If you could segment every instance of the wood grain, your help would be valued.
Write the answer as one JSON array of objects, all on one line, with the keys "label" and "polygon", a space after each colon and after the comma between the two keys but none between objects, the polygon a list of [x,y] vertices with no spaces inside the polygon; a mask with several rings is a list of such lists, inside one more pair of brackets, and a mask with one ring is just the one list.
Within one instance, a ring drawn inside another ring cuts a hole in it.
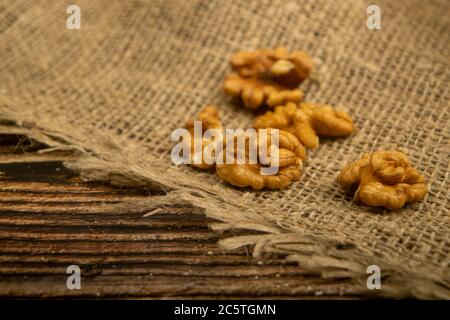
[{"label": "wood grain", "polygon": [[[217,241],[231,234],[214,232],[207,227],[211,221],[193,208],[184,208],[177,205],[162,208],[160,212],[150,217],[139,211],[113,212],[112,207],[123,200],[130,201],[148,198],[152,194],[147,190],[120,189],[104,184],[82,182],[75,173],[63,167],[62,162],[53,160],[68,158],[67,154],[47,156],[36,153],[41,146],[21,136],[0,136],[0,143],[0,204],[0,297],[43,297],[58,298],[62,297],[103,298],[248,298],[352,298],[361,297],[361,293],[346,280],[337,281],[325,280],[300,268],[296,265],[274,256],[257,259],[250,256],[247,248],[225,252],[216,245]],[[66,267],[72,264],[79,265],[82,271],[82,290],[68,290],[66,286]],[[249,234],[244,231],[237,231],[232,234]],[[43,162],[26,162],[31,160]]]}]

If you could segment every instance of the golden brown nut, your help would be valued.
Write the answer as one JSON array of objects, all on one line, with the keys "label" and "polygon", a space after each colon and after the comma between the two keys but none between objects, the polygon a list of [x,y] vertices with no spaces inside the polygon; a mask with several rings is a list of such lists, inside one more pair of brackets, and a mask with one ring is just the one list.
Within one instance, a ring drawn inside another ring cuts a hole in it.
[{"label": "golden brown nut", "polygon": [[[235,163],[228,165],[224,160],[224,164],[216,164],[216,173],[225,181],[235,186],[243,188],[248,187],[258,190],[265,188],[272,189],[279,189],[287,187],[291,182],[300,180],[302,165],[302,160],[306,158],[306,153],[304,148],[295,136],[287,132],[279,130],[279,140],[277,173],[272,175],[263,175],[260,168],[265,167],[262,163],[261,159],[258,154],[257,163],[252,164],[249,160],[249,141],[246,136],[245,163],[241,164],[237,163],[236,143],[234,153]],[[264,143],[269,151],[272,144],[270,133],[272,129],[268,129],[268,139],[265,141],[260,139],[258,134],[257,139],[258,153]],[[266,165],[266,167],[274,164],[270,160]],[[272,154],[268,151],[268,157]]]},{"label": "golden brown nut", "polygon": [[309,103],[301,103],[299,106],[295,103],[290,102],[283,106],[277,106],[273,111],[269,111],[264,114],[257,117],[252,126],[257,129],[264,128],[276,128],[287,131],[293,134],[307,147],[314,148],[318,146],[319,139],[318,136],[325,136],[334,137],[347,135],[354,131],[353,121],[346,112],[335,109],[328,105],[317,105]]},{"label": "golden brown nut", "polygon": [[271,82],[254,77],[250,78],[243,78],[236,74],[231,74],[226,79],[224,85],[224,89],[226,93],[235,96],[240,96],[245,106],[250,109],[256,109],[263,105],[264,103],[270,106],[274,106],[285,103],[289,101],[293,101],[297,102],[303,100],[303,91],[299,89],[292,89],[294,90],[285,89],[279,85]]},{"label": "golden brown nut", "polygon": [[[203,137],[204,132],[209,129],[217,129],[223,132],[223,128],[221,123],[219,117],[218,109],[214,106],[207,106],[199,113],[195,119],[191,120],[186,123],[186,128],[190,132],[191,136],[191,160],[190,162],[191,166],[204,170],[206,170],[214,167],[216,165],[214,163],[210,164],[206,163],[203,158],[203,151],[205,147],[213,142],[211,139],[207,139]],[[202,136],[197,139],[201,139],[201,147],[202,145],[201,152],[194,153],[194,149],[195,141],[194,132],[194,121],[202,121]],[[194,158],[201,159],[201,163],[195,163]]]},{"label": "golden brown nut", "polygon": [[296,51],[289,53],[283,48],[275,49],[263,49],[252,51],[244,51],[234,54],[231,60],[231,64],[238,74],[231,74],[225,80],[224,85],[224,89],[227,94],[241,97],[245,106],[251,109],[256,109],[262,105],[274,106],[285,103],[289,101],[299,102],[303,97],[303,92],[297,88],[302,81],[309,77],[313,67],[312,61],[306,53],[300,51]]},{"label": "golden brown nut", "polygon": [[288,55],[285,53],[284,57],[280,57],[270,68],[270,73],[276,82],[285,86],[289,88],[295,88],[302,82],[309,77],[311,73],[313,68],[313,64],[311,58],[305,52],[299,51],[295,51]]},{"label": "golden brown nut", "polygon": [[360,201],[371,206],[382,206],[392,210],[396,210],[402,208],[407,203],[422,200],[427,192],[427,186],[424,178],[420,175],[418,171],[412,167],[408,158],[405,154],[397,151],[378,151],[371,154],[366,154],[359,160],[345,167],[337,177],[337,181],[345,187],[359,184],[354,196],[354,201]]}]

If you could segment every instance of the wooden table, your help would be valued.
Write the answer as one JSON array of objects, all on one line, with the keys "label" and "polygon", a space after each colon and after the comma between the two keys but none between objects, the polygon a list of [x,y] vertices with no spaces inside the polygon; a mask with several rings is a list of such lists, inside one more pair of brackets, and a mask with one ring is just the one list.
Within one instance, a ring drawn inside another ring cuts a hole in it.
[{"label": "wooden table", "polygon": [[[0,297],[16,297],[155,298],[281,298],[352,298],[361,297],[361,293],[347,281],[324,280],[279,257],[252,258],[246,248],[226,253],[216,245],[218,240],[231,234],[214,232],[208,228],[209,220],[195,209],[174,204],[151,216],[146,216],[144,212],[112,213],[111,208],[121,200],[132,200],[150,196],[148,190],[118,189],[106,184],[83,182],[76,174],[63,166],[61,161],[71,156],[63,153],[44,155],[37,153],[42,146],[21,136],[9,135],[0,137]],[[81,267],[81,290],[69,290],[66,285],[67,278],[66,267],[76,264]],[[245,230],[234,234],[249,234]]]}]

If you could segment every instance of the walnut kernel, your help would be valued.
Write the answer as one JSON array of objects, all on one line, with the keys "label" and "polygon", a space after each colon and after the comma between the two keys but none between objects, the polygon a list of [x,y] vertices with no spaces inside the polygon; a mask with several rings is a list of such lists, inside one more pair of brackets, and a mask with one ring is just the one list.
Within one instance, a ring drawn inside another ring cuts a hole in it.
[{"label": "walnut kernel", "polygon": [[297,88],[300,83],[310,76],[313,66],[311,58],[305,53],[300,51],[296,51],[289,53],[283,48],[278,48],[274,49],[261,49],[253,51],[242,51],[233,55],[231,59],[231,64],[238,74],[231,74],[225,79],[224,86],[224,91],[228,94],[241,97],[245,106],[251,109],[256,109],[265,104],[272,107],[290,101],[299,102],[303,97],[303,92]]},{"label": "walnut kernel", "polygon": [[354,128],[353,122],[350,116],[345,112],[334,108],[328,105],[317,105],[309,103],[302,103],[298,105],[292,101],[283,106],[277,106],[273,111],[269,111],[264,114],[257,117],[252,126],[257,129],[264,128],[276,128],[287,131],[293,134],[307,147],[314,148],[318,146],[319,140],[318,136],[322,136],[335,137],[347,135],[353,132]]},{"label": "walnut kernel", "polygon": [[[191,158],[190,165],[197,168],[204,170],[211,169],[216,165],[214,163],[210,164],[206,163],[203,158],[203,150],[205,147],[213,142],[211,139],[207,139],[203,137],[204,132],[209,129],[217,129],[223,132],[223,128],[219,118],[218,108],[214,106],[207,106],[198,114],[196,118],[191,120],[186,123],[186,127],[191,135],[191,139],[190,143],[191,147]],[[194,150],[195,141],[194,132],[194,121],[202,121],[202,136],[196,139],[202,139],[201,143],[202,148],[199,152],[195,153]],[[194,159],[197,157],[201,159],[201,163],[195,163]]]},{"label": "walnut kernel", "polygon": [[[247,156],[246,162],[242,164],[236,162],[232,164],[227,164],[224,160],[222,164],[216,164],[216,173],[225,181],[235,186],[243,188],[248,187],[258,190],[265,188],[272,189],[281,189],[286,187],[292,182],[300,179],[302,167],[302,162],[306,157],[305,149],[294,135],[284,131],[279,130],[278,166],[278,170],[277,174],[271,175],[264,175],[260,173],[263,166],[258,156],[258,163],[253,164],[249,163]],[[262,143],[267,143],[268,150],[270,150],[271,140],[270,138],[263,142],[258,137],[257,145],[259,149]]]},{"label": "walnut kernel", "polygon": [[358,184],[358,188],[355,193],[354,200],[362,202],[370,206],[382,206],[392,210],[396,210],[402,208],[406,203],[418,201],[423,199],[427,191],[427,186],[425,180],[416,169],[412,167],[408,157],[403,153],[396,151],[377,151],[370,154],[365,154],[362,158],[347,166],[338,175],[337,180],[342,186],[347,187]]}]

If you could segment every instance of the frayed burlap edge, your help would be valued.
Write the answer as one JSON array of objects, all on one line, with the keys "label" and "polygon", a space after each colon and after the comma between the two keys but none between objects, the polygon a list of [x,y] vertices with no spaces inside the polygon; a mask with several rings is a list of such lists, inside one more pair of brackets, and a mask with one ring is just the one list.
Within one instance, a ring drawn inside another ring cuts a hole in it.
[{"label": "frayed burlap edge", "polygon": [[450,284],[432,274],[421,274],[384,261],[377,262],[381,269],[383,278],[381,290],[366,290],[366,268],[373,260],[364,253],[352,247],[348,248],[340,239],[332,237],[328,234],[313,234],[307,231],[295,233],[286,231],[274,221],[269,221],[253,209],[237,201],[233,203],[221,200],[221,196],[192,181],[186,184],[177,169],[165,160],[152,158],[144,154],[138,145],[127,142],[125,147],[118,136],[95,134],[88,134],[77,128],[71,128],[65,123],[56,122],[41,115],[32,110],[19,111],[6,104],[0,104],[0,134],[21,134],[47,145],[48,148],[40,151],[69,150],[75,153],[73,159],[63,162],[66,166],[78,172],[85,181],[106,181],[114,185],[133,187],[144,186],[165,191],[165,196],[153,196],[146,200],[120,203],[113,209],[117,211],[138,210],[151,212],[155,207],[172,204],[192,205],[203,210],[206,215],[221,222],[212,224],[211,228],[218,231],[234,229],[243,229],[260,232],[256,235],[228,237],[218,243],[227,251],[250,245],[254,256],[261,256],[269,254],[284,254],[287,260],[298,262],[299,266],[309,271],[330,279],[349,278],[356,289],[354,293],[395,298],[415,297],[424,299],[433,298],[450,299]]}]

